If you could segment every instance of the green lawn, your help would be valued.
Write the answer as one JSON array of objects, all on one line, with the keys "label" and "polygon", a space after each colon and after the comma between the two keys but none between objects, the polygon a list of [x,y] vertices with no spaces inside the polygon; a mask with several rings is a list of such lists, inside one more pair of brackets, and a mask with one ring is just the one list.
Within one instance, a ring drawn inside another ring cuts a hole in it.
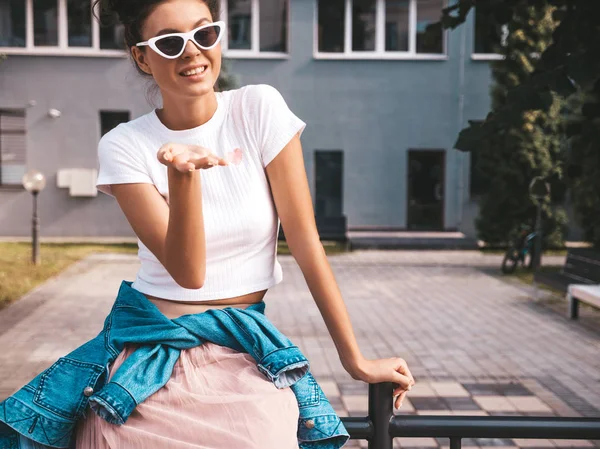
[{"label": "green lawn", "polygon": [[43,282],[59,273],[73,263],[94,252],[114,252],[136,254],[138,245],[93,245],[71,244],[42,244],[40,250],[41,263],[36,266],[31,263],[31,243],[0,243],[0,308],[20,297]]},{"label": "green lawn", "polygon": [[[529,270],[517,269],[513,275],[523,282],[531,284],[533,281],[533,271]],[[546,273],[556,273],[561,270],[562,266],[543,266],[539,271]]]},{"label": "green lawn", "polygon": [[[322,241],[323,246],[327,255],[333,255],[348,252],[348,249],[346,245],[341,243],[329,241]],[[291,253],[287,244],[285,241],[278,241],[278,254],[283,255],[287,255],[291,254]]]},{"label": "green lawn", "polygon": [[[513,274],[507,275],[502,275],[508,278],[512,278],[529,285],[532,285],[533,281],[533,271],[531,270],[522,269],[519,267]],[[547,273],[555,273],[559,272],[562,268],[562,266],[542,266],[540,271]],[[541,284],[537,284],[540,288],[560,294],[562,293],[548,286]]]},{"label": "green lawn", "polygon": [[[549,256],[566,256],[568,249],[548,249],[543,251],[542,258],[544,255]],[[507,249],[495,248],[480,248],[479,250],[483,253],[489,255],[493,254],[496,255],[504,255]]]},{"label": "green lawn", "polygon": [[[42,244],[40,250],[41,263],[37,266],[31,263],[31,243],[0,243],[0,309],[50,278],[56,275],[75,262],[94,252],[108,253],[113,252],[133,254],[137,254],[137,244],[106,244],[102,245],[86,244]],[[330,242],[323,242],[327,255],[336,254],[347,251],[344,245]],[[285,242],[280,242],[278,254],[291,254]]]}]

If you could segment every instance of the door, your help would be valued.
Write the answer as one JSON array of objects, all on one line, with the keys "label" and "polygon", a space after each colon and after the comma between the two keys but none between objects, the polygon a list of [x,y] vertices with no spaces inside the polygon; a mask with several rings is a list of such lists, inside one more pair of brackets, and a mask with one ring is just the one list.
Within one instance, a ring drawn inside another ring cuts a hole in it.
[{"label": "door", "polygon": [[408,207],[407,216],[407,226],[408,230],[427,231],[439,231],[444,229],[444,196],[445,150],[408,150],[408,176],[407,203]]},{"label": "door", "polygon": [[343,152],[339,150],[331,151],[323,151],[317,150],[315,153],[315,215],[317,227],[321,239],[344,241],[346,240],[347,223],[346,218],[343,214]]},{"label": "door", "polygon": [[342,196],[343,188],[342,182],[343,176],[343,152],[338,150],[328,151],[317,150],[315,153],[315,215],[318,217],[338,217],[342,215],[342,208],[343,200]]}]

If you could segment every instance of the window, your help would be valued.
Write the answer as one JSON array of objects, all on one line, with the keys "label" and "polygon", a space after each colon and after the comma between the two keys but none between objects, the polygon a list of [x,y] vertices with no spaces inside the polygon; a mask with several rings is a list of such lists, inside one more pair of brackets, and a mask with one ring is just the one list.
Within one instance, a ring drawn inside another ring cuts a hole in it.
[{"label": "window", "polygon": [[315,153],[315,215],[318,217],[338,217],[342,216],[343,204],[342,191],[343,193],[343,152],[339,150],[329,151],[321,151],[317,150]]},{"label": "window", "polygon": [[409,26],[410,14],[409,1],[386,0],[386,18],[385,41],[385,47],[386,51],[398,51],[409,52]]},{"label": "window", "polygon": [[487,55],[500,56],[502,46],[505,44],[508,33],[508,27],[505,25],[498,25],[493,17],[490,17],[475,8],[474,41],[474,53],[477,55]]},{"label": "window", "polygon": [[25,30],[26,14],[26,9],[23,0],[0,0],[0,47],[26,47],[26,34]]},{"label": "window", "polygon": [[376,23],[376,0],[353,0],[352,5],[352,51],[375,51],[375,41],[376,37],[375,33]]},{"label": "window", "polygon": [[57,0],[33,0],[34,26],[34,46],[58,46],[58,4]]},{"label": "window", "polygon": [[445,59],[445,51],[444,32],[440,29],[429,29],[428,25],[439,22],[446,0],[317,0],[317,18],[316,45],[317,57],[326,58],[400,58]]},{"label": "window", "polygon": [[22,178],[25,173],[26,163],[26,143],[25,120],[25,110],[4,110],[0,109],[0,186],[13,185],[22,186]]},{"label": "window", "polygon": [[100,115],[101,137],[121,123],[129,122],[130,118],[130,114],[129,111],[100,111]]},{"label": "window", "polygon": [[92,47],[92,25],[91,3],[79,0],[67,0],[67,15],[68,21],[67,25],[68,35],[68,47]]},{"label": "window", "polygon": [[99,48],[105,50],[120,50],[124,49],[124,39],[125,41],[124,32],[125,30],[123,25],[119,23],[117,17],[108,17],[105,15],[100,17],[102,24],[107,24],[100,27],[99,34]]},{"label": "window", "polygon": [[318,52],[332,52],[339,53],[344,52],[345,24],[345,15],[344,11],[346,0],[318,0],[318,39]]},{"label": "window", "polygon": [[[0,0],[0,52],[5,53],[62,54],[72,55],[77,54],[93,54],[124,55],[123,27],[119,24],[102,26],[92,17],[92,0]],[[117,52],[103,51],[99,50],[117,50]]]},{"label": "window", "polygon": [[227,36],[223,43],[223,50],[229,57],[280,57],[288,53],[288,38],[289,0],[223,0],[223,15],[228,25],[228,31]]}]

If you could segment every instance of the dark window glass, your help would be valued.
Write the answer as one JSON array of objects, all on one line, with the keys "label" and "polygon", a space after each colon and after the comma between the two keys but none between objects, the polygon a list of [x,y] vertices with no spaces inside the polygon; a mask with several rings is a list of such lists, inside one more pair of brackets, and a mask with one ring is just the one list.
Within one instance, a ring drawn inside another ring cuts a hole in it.
[{"label": "dark window glass", "polygon": [[498,26],[494,18],[486,15],[479,11],[475,7],[475,38],[474,47],[475,53],[480,54],[501,53],[501,48],[503,40],[503,31],[507,27]]},{"label": "dark window glass", "polygon": [[251,0],[241,0],[231,1],[228,2],[228,22],[229,26],[228,43],[229,49],[251,49],[252,45],[251,36],[252,38],[251,16],[252,4]]},{"label": "dark window glass", "polygon": [[100,31],[100,49],[110,49],[123,50],[125,49],[124,34],[124,26],[119,23],[116,15],[105,15],[107,14],[101,16]]},{"label": "dark window glass", "polygon": [[0,0],[0,47],[26,47],[25,17],[25,2],[22,0]]},{"label": "dark window glass", "polygon": [[343,152],[338,150],[336,151],[315,151],[315,214],[319,217],[337,217],[342,215],[343,167]]},{"label": "dark window glass", "polygon": [[26,147],[25,114],[25,110],[0,110],[0,185],[21,185],[23,176],[26,168]]},{"label": "dark window glass", "polygon": [[271,52],[287,52],[288,18],[288,0],[260,0],[260,51]]},{"label": "dark window glass", "polygon": [[375,51],[376,21],[376,0],[353,0],[352,23],[352,51]]},{"label": "dark window glass", "polygon": [[385,51],[409,51],[409,10],[410,0],[386,0],[385,7],[385,19],[386,23],[385,32]]},{"label": "dark window glass", "polygon": [[130,118],[130,111],[100,111],[101,134],[102,136],[114,128],[121,123],[129,122]]},{"label": "dark window glass", "polygon": [[345,25],[345,0],[318,0],[318,52],[334,52],[339,53],[344,51]]},{"label": "dark window glass", "polygon": [[68,45],[72,47],[91,47],[92,43],[91,18],[91,2],[84,0],[68,0],[67,5],[68,29]]},{"label": "dark window glass", "polygon": [[34,26],[34,46],[58,46],[58,9],[57,0],[33,0]]},{"label": "dark window glass", "polygon": [[434,54],[441,54],[444,52],[443,45],[443,31],[440,29],[426,31],[428,25],[439,21],[441,17],[443,9],[445,5],[445,0],[417,0],[416,46],[417,53]]}]

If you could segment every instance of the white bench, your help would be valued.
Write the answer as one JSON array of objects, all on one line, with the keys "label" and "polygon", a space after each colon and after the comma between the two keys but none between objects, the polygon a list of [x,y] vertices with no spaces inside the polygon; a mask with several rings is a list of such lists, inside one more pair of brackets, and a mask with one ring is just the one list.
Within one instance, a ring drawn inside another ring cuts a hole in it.
[{"label": "white bench", "polygon": [[566,297],[569,302],[570,314],[570,319],[577,319],[578,317],[579,302],[582,301],[595,307],[600,308],[600,285],[578,284],[569,284]]}]

